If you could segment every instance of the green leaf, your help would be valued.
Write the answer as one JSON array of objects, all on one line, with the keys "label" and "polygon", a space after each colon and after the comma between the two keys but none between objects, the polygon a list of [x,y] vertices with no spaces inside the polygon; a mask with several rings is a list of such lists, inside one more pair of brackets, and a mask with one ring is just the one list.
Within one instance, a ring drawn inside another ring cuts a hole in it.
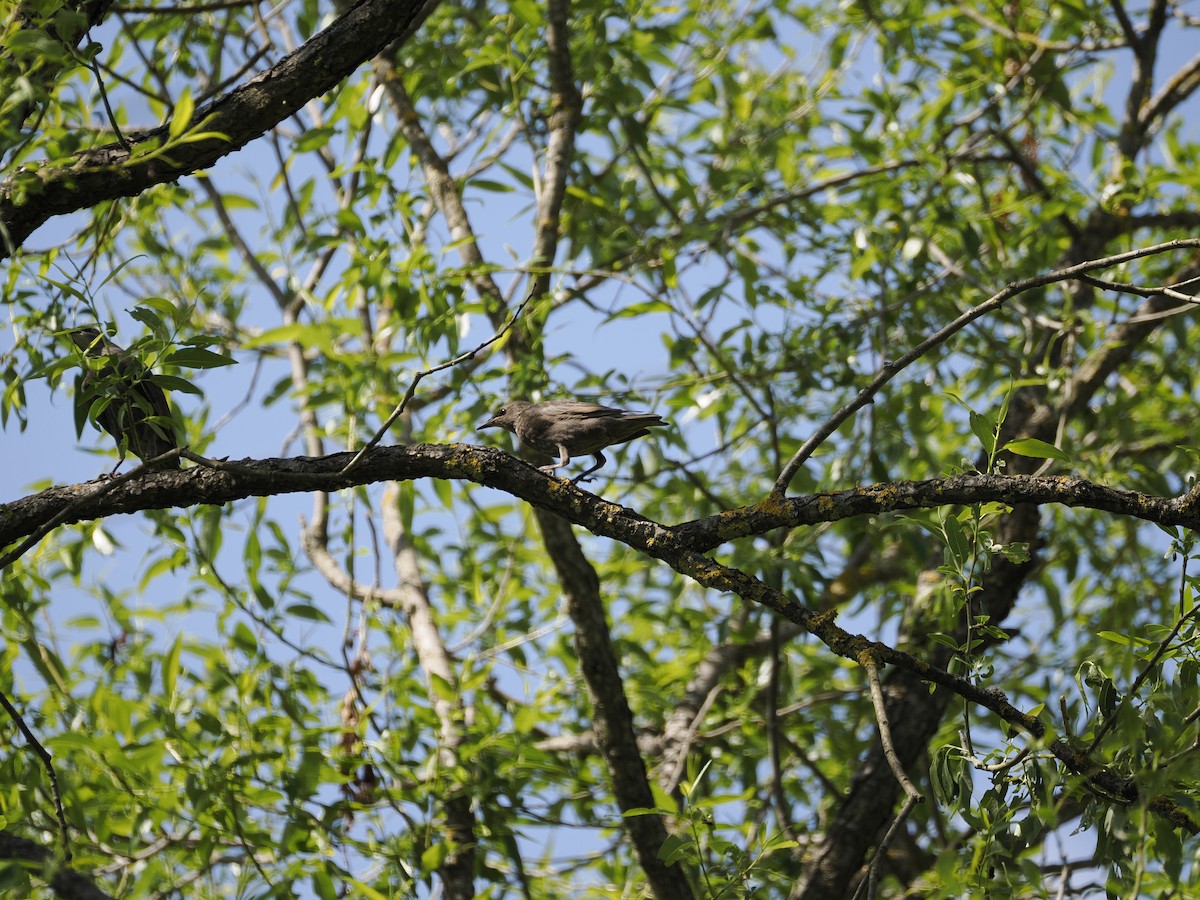
[{"label": "green leaf", "polygon": [[969,421],[971,430],[979,440],[986,454],[990,457],[995,453],[996,441],[996,424],[990,417],[973,411],[969,411]]},{"label": "green leaf", "polygon": [[213,368],[232,365],[236,365],[236,360],[227,355],[217,353],[198,347],[183,347],[174,351],[164,360],[165,364],[191,368]]},{"label": "green leaf", "polygon": [[[348,886],[353,888],[353,896],[370,900],[393,900],[394,894],[388,893],[382,893],[369,885],[357,879],[351,878],[343,878],[343,883]],[[422,862],[426,861],[423,853]],[[338,897],[342,896],[339,892]]]},{"label": "green leaf", "polygon": [[166,655],[162,659],[162,674],[164,693],[169,702],[175,696],[178,675],[180,670],[180,656],[182,641],[182,635],[177,635]]},{"label": "green leaf", "polygon": [[164,374],[155,374],[149,378],[154,383],[167,392],[180,392],[203,397],[202,391],[191,381],[176,375]]},{"label": "green leaf", "polygon": [[239,621],[236,625],[231,636],[234,646],[246,653],[253,655],[258,651],[258,641],[252,630],[243,622]]},{"label": "green leaf", "polygon": [[310,604],[298,604],[289,604],[285,610],[287,614],[295,617],[312,621],[329,623],[333,621],[324,611],[317,607]]},{"label": "green leaf", "polygon": [[310,882],[312,885],[314,893],[322,900],[336,900],[340,895],[333,880],[325,870],[319,870],[310,874]]},{"label": "green leaf", "polygon": [[476,178],[470,181],[470,186],[487,192],[496,193],[511,193],[515,191],[515,187],[513,185],[488,179]]},{"label": "green leaf", "polygon": [[169,135],[171,139],[177,139],[186,132],[191,122],[194,111],[194,103],[191,93],[190,86],[185,85],[176,98],[169,127]]},{"label": "green leaf", "polygon": [[1154,646],[1154,642],[1141,637],[1140,636],[1106,630],[1097,632],[1097,636],[1103,639],[1120,645],[1140,648],[1144,649]]},{"label": "green leaf", "polygon": [[448,681],[443,677],[433,672],[428,673],[430,685],[433,691],[440,699],[450,702],[456,702],[459,698],[455,686]]},{"label": "green leaf", "polygon": [[332,137],[338,134],[338,130],[332,126],[317,126],[306,129],[293,143],[293,151],[297,154],[303,154],[318,150],[326,146]]},{"label": "green leaf", "polygon": [[427,847],[420,855],[421,866],[423,870],[431,872],[436,871],[445,861],[449,857],[450,849],[448,845],[443,842],[439,842]]},{"label": "green leaf", "polygon": [[1055,446],[1035,438],[1023,438],[1009,442],[1001,449],[1018,455],[1035,458],[1052,459],[1067,462],[1071,460],[1070,456]]},{"label": "green leaf", "polygon": [[660,847],[657,855],[659,860],[669,865],[688,859],[695,853],[695,845],[693,839],[688,836],[679,834],[668,834]]}]

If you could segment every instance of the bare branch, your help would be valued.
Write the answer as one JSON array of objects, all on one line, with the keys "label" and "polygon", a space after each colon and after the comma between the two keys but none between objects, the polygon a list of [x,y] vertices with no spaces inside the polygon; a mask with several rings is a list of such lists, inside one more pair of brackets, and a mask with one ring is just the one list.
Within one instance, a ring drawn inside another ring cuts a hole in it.
[{"label": "bare branch", "polygon": [[898,758],[892,739],[883,693],[879,677],[878,666],[868,658],[861,661],[867,673],[872,703],[875,713],[884,755],[895,777],[909,800],[917,803],[924,802],[924,797],[911,782]]}]

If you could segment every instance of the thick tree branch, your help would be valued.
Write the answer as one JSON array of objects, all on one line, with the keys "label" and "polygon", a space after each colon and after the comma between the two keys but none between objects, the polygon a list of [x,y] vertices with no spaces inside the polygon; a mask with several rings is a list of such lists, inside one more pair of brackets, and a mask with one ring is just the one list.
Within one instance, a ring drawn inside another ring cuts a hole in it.
[{"label": "thick tree branch", "polygon": [[434,478],[468,480],[504,491],[599,534],[648,551],[660,538],[691,551],[706,552],[727,542],[772,531],[908,509],[928,509],[986,503],[1042,505],[1051,504],[1102,511],[1164,525],[1200,529],[1200,497],[1195,490],[1176,497],[1161,497],[1100,485],[1075,476],[1032,477],[968,474],[916,482],[895,482],[791,498],[767,498],[757,503],[672,526],[662,525],[551,476],[499,450],[460,444],[436,445],[420,444],[377,448],[348,474],[341,471],[353,454],[343,453],[317,458],[251,459],[149,474],[123,482],[116,490],[104,482],[55,487],[0,506],[0,546],[7,546],[31,533],[70,504],[75,504],[61,523],[66,524],[153,509],[227,503],[245,497],[340,489],[383,481]]},{"label": "thick tree branch", "polygon": [[[463,478],[500,489],[598,533],[663,560],[705,586],[733,593],[766,606],[827,641],[835,652],[855,660],[861,650],[877,650],[881,662],[898,664],[1008,718],[1013,709],[978,686],[930,667],[882,644],[866,643],[833,625],[831,615],[816,613],[748,575],[715,562],[697,551],[709,542],[696,537],[719,533],[723,541],[769,530],[901,509],[994,502],[1029,506],[1050,503],[1097,509],[1168,525],[1200,528],[1200,488],[1173,499],[1102,487],[1078,478],[969,475],[923,482],[903,482],[771,503],[770,499],[754,506],[675,527],[661,525],[537,471],[499,451],[462,445],[419,445],[378,449],[348,476],[339,474],[349,453],[314,459],[246,461],[212,470],[199,467],[177,472],[153,473],[110,493],[104,505],[79,498],[79,491],[92,485],[55,488],[0,508],[0,544],[21,538],[21,528],[37,528],[37,519],[54,515],[60,506],[77,500],[70,522],[141,510],[208,503],[224,503],[247,497],[319,489],[334,481],[339,488],[385,480],[406,480],[423,477]],[[714,529],[701,523],[722,523],[736,513],[755,523],[754,528]],[[1033,728],[1036,724],[1017,714],[1013,722]]]},{"label": "thick tree branch", "polygon": [[115,143],[77,153],[68,165],[47,163],[25,167],[0,185],[0,258],[11,254],[38,226],[55,216],[94,206],[102,201],[134,196],[154,185],[166,183],[209,166],[227,154],[242,147],[301,108],[304,104],[337,86],[346,77],[393,42],[410,38],[440,0],[363,0],[273,67],[194,112],[190,128],[223,135],[176,146],[169,154],[148,159],[138,158],[167,138],[167,125],[126,136],[131,143],[132,153]]}]

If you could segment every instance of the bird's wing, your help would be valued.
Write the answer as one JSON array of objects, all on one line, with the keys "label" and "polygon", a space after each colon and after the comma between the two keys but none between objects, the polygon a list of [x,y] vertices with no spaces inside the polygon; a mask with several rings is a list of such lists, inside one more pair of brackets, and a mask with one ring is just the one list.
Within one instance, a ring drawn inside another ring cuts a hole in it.
[{"label": "bird's wing", "polygon": [[614,418],[626,415],[625,411],[592,403],[569,400],[554,400],[543,404],[541,408],[542,412],[554,415],[562,415],[586,419],[597,418]]}]

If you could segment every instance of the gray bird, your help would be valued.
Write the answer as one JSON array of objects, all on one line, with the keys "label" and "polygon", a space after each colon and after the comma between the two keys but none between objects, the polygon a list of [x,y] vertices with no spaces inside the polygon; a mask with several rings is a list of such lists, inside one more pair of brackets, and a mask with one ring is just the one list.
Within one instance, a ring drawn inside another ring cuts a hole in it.
[{"label": "gray bird", "polygon": [[571,483],[578,483],[605,464],[604,448],[647,435],[650,428],[669,425],[654,413],[626,411],[594,404],[568,400],[553,400],[541,404],[512,399],[478,428],[501,427],[516,434],[522,444],[546,455],[558,455],[559,462],[539,468],[548,475],[569,463],[570,457],[593,454],[596,461],[594,465],[573,479]]},{"label": "gray bird", "polygon": [[[114,473],[123,461],[126,450],[145,461],[179,447],[172,414],[163,390],[150,379],[151,373],[142,363],[118,345],[106,339],[96,327],[82,327],[69,332],[70,339],[87,356],[102,363],[95,368],[86,363],[76,389],[77,428],[81,428],[83,418],[94,408],[99,408],[94,417],[97,424],[117,440],[119,457]],[[180,468],[180,459],[176,457],[159,465],[163,468]]]}]

